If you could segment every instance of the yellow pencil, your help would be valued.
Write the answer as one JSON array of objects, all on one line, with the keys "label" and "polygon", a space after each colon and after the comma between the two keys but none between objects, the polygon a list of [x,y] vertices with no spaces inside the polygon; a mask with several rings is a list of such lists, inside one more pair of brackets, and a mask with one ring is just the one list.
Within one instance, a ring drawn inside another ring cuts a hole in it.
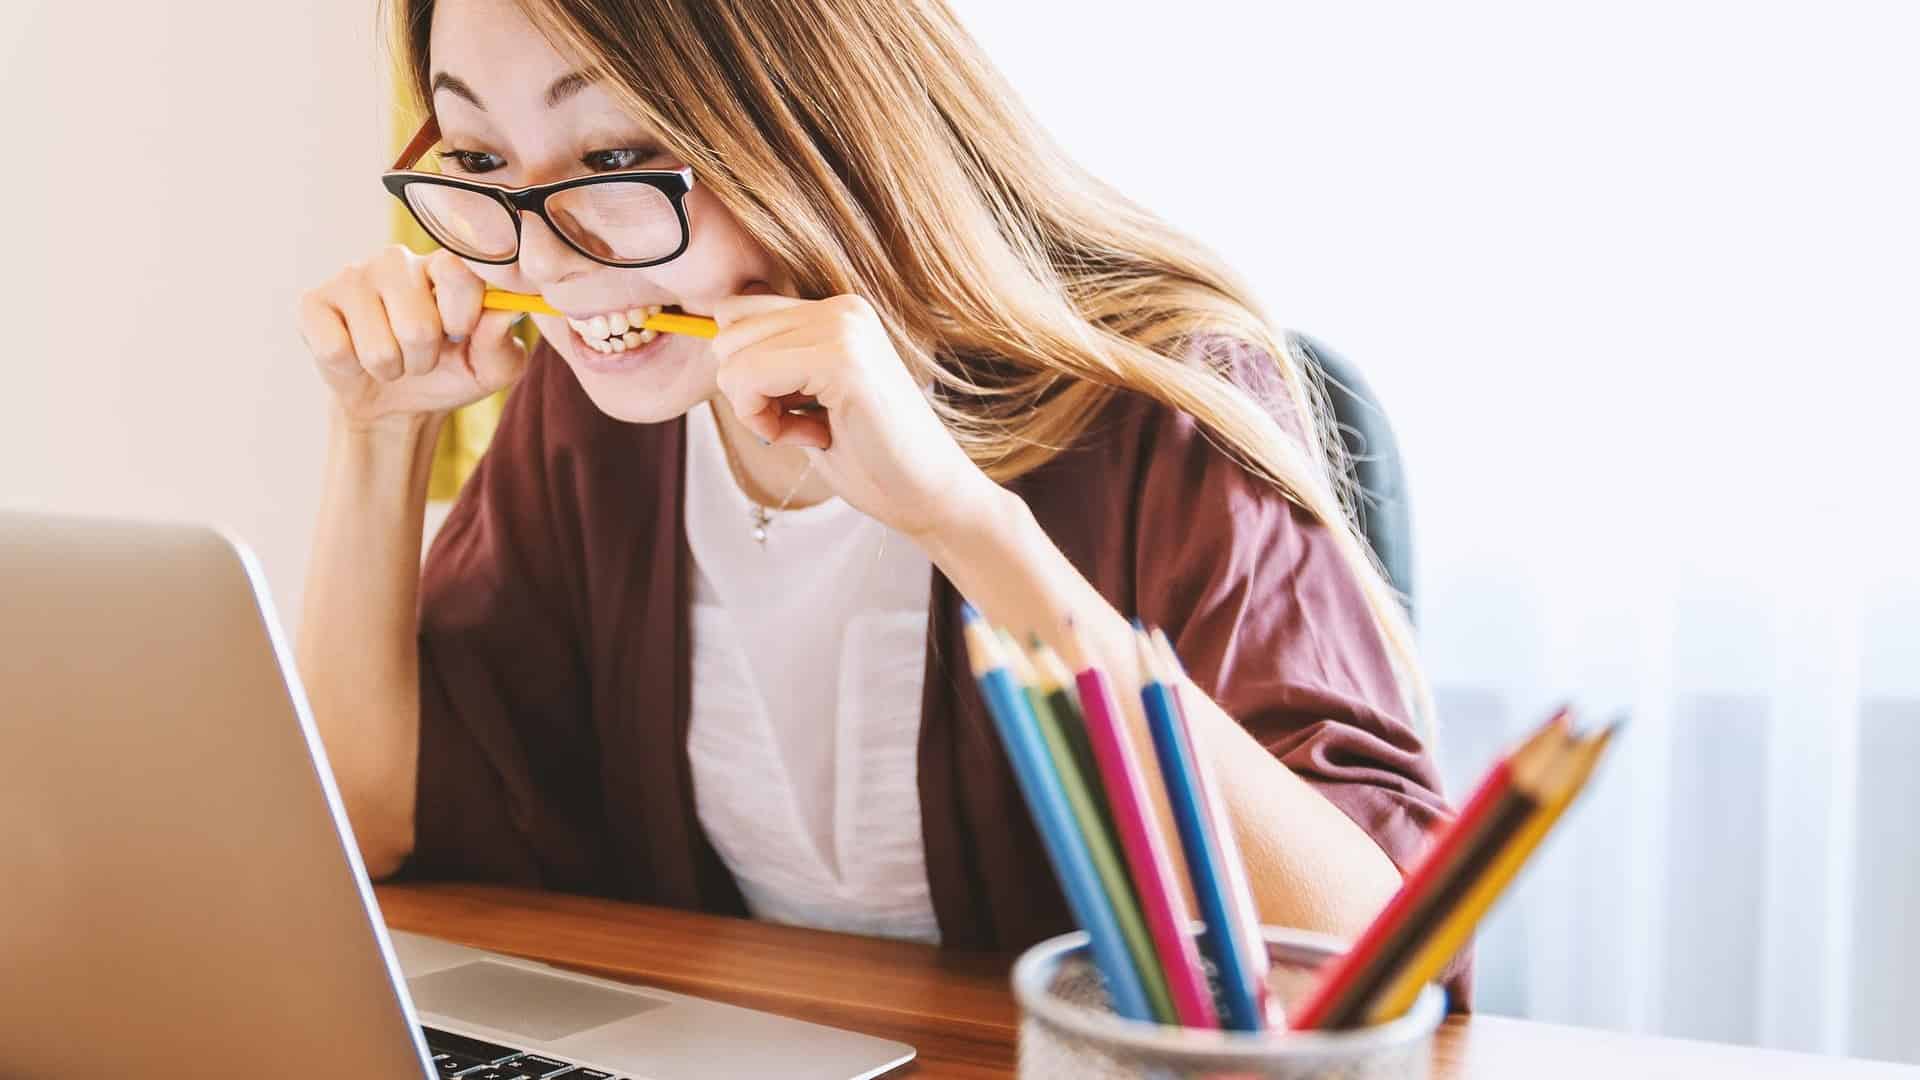
[{"label": "yellow pencil", "polygon": [[[717,333],[717,326],[713,319],[700,316],[663,312],[647,317],[640,327],[662,332],[712,339]],[[482,307],[487,309],[524,312],[536,314],[559,316],[563,314],[536,295],[487,288],[484,294]]]},{"label": "yellow pencil", "polygon": [[1367,1015],[1367,1023],[1381,1023],[1406,1013],[1421,991],[1464,946],[1493,903],[1497,901],[1553,825],[1581,791],[1618,727],[1611,725],[1570,750],[1543,786],[1552,794],[1515,835],[1428,939],[1380,994]]}]

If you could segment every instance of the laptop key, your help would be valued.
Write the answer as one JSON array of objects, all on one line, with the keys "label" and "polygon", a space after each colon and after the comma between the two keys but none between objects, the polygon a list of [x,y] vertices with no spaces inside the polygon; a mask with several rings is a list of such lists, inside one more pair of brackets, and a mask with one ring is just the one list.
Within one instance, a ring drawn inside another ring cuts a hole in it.
[{"label": "laptop key", "polygon": [[520,1054],[521,1050],[446,1031],[423,1024],[421,1028],[430,1051],[436,1054],[449,1053],[472,1058],[478,1063],[494,1062]]},{"label": "laptop key", "polygon": [[[498,1067],[509,1070],[518,1070],[538,1080],[542,1078],[574,1068],[573,1064],[536,1054],[528,1053],[500,1063]],[[571,1077],[578,1074],[567,1074]]]},{"label": "laptop key", "polygon": [[531,1075],[514,1069],[502,1066],[490,1066],[485,1068],[462,1074],[461,1080],[535,1080]]},{"label": "laptop key", "polygon": [[615,1080],[614,1075],[606,1072],[582,1066],[573,1071],[562,1075],[558,1080]]},{"label": "laptop key", "polygon": [[436,1074],[442,1076],[452,1076],[464,1071],[486,1063],[485,1061],[457,1054],[447,1053],[437,1053],[432,1059]]}]

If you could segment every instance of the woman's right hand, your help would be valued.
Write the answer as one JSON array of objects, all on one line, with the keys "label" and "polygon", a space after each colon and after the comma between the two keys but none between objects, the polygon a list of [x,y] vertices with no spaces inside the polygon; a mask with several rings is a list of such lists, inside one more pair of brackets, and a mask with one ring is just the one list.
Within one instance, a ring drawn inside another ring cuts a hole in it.
[{"label": "woman's right hand", "polygon": [[519,313],[481,309],[485,284],[460,258],[443,249],[424,257],[394,243],[369,260],[346,267],[326,283],[303,294],[300,305],[300,329],[347,425],[360,431],[399,426],[464,406],[513,384],[526,368],[526,348],[510,331]]}]

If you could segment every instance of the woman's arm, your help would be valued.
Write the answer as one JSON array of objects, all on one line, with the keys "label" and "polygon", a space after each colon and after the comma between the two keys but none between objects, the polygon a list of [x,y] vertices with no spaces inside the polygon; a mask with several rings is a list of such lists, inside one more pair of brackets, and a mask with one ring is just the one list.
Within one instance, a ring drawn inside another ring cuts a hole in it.
[{"label": "woman's arm", "polygon": [[[1358,933],[1400,884],[1400,873],[1382,850],[1355,822],[1274,756],[1203,691],[1189,682],[1182,697],[1194,710],[1190,717],[1197,751],[1207,756],[1222,784],[1262,921],[1350,937]],[[996,485],[982,490],[966,511],[949,515],[937,531],[915,537],[935,564],[989,619],[1023,637],[1033,632],[1057,650],[1066,646],[1062,616],[1070,613],[1087,649],[1119,686],[1138,685],[1138,671],[1131,622],[1109,604],[1048,537],[1020,496]],[[1144,732],[1135,729],[1135,746],[1147,746]]]},{"label": "woman's arm", "polygon": [[481,311],[484,284],[462,261],[443,249],[423,258],[396,243],[369,260],[349,265],[300,299],[300,331],[331,394],[326,470],[295,655],[321,737],[368,872],[379,878],[397,870],[413,845],[419,733],[419,657],[416,620],[424,510],[433,446],[445,414],[513,383],[525,366],[524,350],[511,333],[514,313]]},{"label": "woman's arm", "polygon": [[330,423],[326,476],[306,585],[296,655],[309,700],[368,873],[377,878],[394,873],[411,849],[419,742],[419,663],[416,622],[424,509],[438,417],[422,415],[413,423],[391,429],[358,432],[337,418]]}]

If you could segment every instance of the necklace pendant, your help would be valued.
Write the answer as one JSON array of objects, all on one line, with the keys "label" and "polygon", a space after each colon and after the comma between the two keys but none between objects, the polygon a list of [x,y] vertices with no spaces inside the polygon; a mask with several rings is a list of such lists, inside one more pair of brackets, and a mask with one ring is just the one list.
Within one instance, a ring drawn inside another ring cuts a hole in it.
[{"label": "necklace pendant", "polygon": [[751,515],[754,527],[752,535],[755,541],[764,547],[767,539],[767,531],[766,527],[772,518],[766,508],[757,505],[752,508]]}]

